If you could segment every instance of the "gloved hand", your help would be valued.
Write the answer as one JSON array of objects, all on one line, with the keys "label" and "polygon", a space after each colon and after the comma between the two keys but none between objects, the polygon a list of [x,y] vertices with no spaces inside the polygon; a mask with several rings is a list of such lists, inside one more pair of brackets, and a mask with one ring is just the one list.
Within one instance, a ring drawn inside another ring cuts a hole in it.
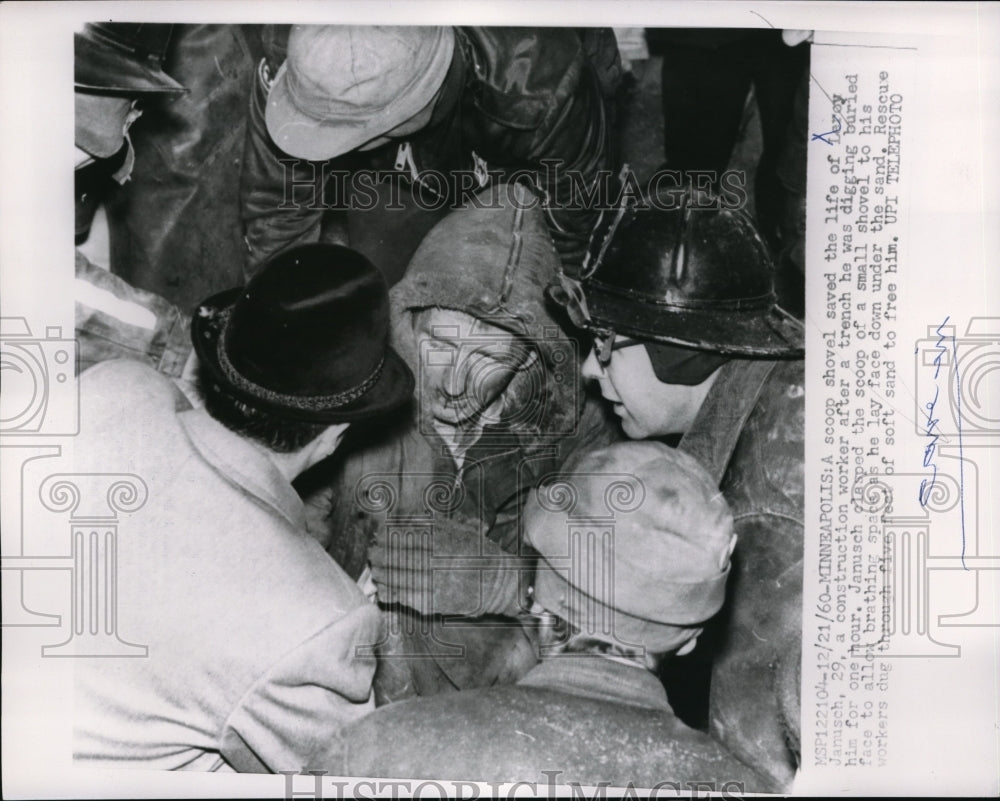
[{"label": "gloved hand", "polygon": [[479,536],[476,523],[459,520],[436,521],[429,530],[394,531],[388,535],[384,527],[379,526],[369,556],[380,602],[403,604],[422,614],[455,614],[473,617],[489,614],[515,616],[528,609],[526,592],[532,577],[534,560],[513,556],[490,540]]}]

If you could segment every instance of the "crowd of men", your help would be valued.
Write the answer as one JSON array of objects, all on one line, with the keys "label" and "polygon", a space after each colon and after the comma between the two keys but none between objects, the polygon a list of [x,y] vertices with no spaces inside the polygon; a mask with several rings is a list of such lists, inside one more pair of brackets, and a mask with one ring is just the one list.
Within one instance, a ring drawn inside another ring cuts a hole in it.
[{"label": "crowd of men", "polygon": [[[803,330],[775,299],[776,264],[792,259],[800,226],[768,211],[795,208],[797,195],[772,191],[752,209],[704,202],[719,186],[685,184],[686,172],[719,169],[719,130],[705,163],[671,118],[665,164],[684,162],[679,190],[667,205],[625,191],[611,205],[579,202],[581,188],[630,186],[619,161],[623,62],[609,29],[167,25],[89,24],[76,36],[77,266],[81,420],[72,469],[139,474],[150,492],[118,550],[118,630],[149,645],[148,659],[83,659],[76,671],[75,758],[90,765],[263,772],[321,770],[340,775],[540,782],[549,770],[583,784],[736,783],[747,791],[787,790],[796,770],[803,527]],[[747,51],[760,63],[791,43],[728,33],[695,37],[682,46],[715,49],[719,83]],[[681,720],[668,699],[667,664],[711,675],[706,720]],[[760,161],[757,195],[803,165]],[[790,66],[784,106],[755,81],[790,126],[800,77]],[[678,102],[682,62],[664,61],[664,108]],[[99,207],[107,239],[90,232]]]}]

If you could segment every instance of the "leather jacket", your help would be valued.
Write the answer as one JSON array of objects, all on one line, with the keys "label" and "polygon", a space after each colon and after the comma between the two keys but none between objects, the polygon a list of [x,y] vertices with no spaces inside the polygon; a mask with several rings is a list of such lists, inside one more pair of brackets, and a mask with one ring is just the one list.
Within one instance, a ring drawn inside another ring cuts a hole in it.
[{"label": "leather jacket", "polygon": [[[589,190],[601,170],[611,168],[605,103],[608,92],[583,49],[579,34],[571,29],[498,27],[494,28],[456,28],[456,49],[440,100],[429,124],[405,143],[390,143],[368,152],[353,151],[322,165],[288,157],[270,139],[263,119],[268,87],[285,54],[280,32],[264,37],[270,55],[260,62],[250,105],[241,191],[241,206],[248,250],[248,274],[252,273],[268,256],[293,244],[320,239],[326,209],[337,206],[344,198],[332,199],[329,176],[335,171],[378,170],[432,200],[443,190],[452,209],[474,192],[518,174],[535,185],[544,202],[547,224],[566,268],[573,269],[579,265],[598,211],[570,209],[575,186]],[[466,173],[447,182],[422,180],[421,173],[432,170],[447,174]]]},{"label": "leather jacket", "polygon": [[262,52],[252,26],[226,25],[175,25],[164,69],[189,90],[185,95],[169,100],[148,98],[142,102],[143,115],[130,130],[137,157],[130,181],[115,189],[107,199],[112,270],[134,287],[155,293],[189,314],[203,298],[242,283],[243,246],[239,214],[239,180],[247,101],[254,78],[255,54]]},{"label": "leather jacket", "polygon": [[710,731],[739,758],[775,782],[776,789],[787,788],[796,769],[799,738],[799,675],[804,523],[804,365],[802,361],[733,360],[724,366],[694,424],[678,446],[698,458],[716,479],[732,509],[738,539],[725,604],[707,638],[719,637],[713,665],[710,699]]}]

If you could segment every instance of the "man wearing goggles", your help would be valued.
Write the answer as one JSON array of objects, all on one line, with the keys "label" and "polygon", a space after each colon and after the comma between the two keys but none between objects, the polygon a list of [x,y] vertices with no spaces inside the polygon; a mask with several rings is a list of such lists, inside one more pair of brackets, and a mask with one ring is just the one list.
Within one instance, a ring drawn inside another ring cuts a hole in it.
[{"label": "man wearing goggles", "polygon": [[739,541],[728,593],[726,622],[713,651],[709,714],[710,731],[744,761],[770,776],[779,785],[790,781],[796,768],[798,735],[798,675],[803,529],[804,391],[802,325],[777,305],[774,292],[774,268],[764,244],[744,211],[696,208],[689,196],[676,209],[624,208],[585,262],[581,281],[564,276],[549,295],[564,307],[574,325],[592,335],[594,347],[583,366],[583,375],[597,382],[631,439],[679,437],[678,447],[696,457],[707,468],[733,509]]}]

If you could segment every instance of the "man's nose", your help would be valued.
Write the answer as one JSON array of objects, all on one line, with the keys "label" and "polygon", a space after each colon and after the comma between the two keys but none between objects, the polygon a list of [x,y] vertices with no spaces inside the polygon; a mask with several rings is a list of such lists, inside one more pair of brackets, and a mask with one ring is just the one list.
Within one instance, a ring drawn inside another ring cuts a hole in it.
[{"label": "man's nose", "polygon": [[581,370],[582,377],[587,380],[598,380],[605,375],[604,369],[598,361],[595,348],[591,348],[589,353],[582,365]]}]

